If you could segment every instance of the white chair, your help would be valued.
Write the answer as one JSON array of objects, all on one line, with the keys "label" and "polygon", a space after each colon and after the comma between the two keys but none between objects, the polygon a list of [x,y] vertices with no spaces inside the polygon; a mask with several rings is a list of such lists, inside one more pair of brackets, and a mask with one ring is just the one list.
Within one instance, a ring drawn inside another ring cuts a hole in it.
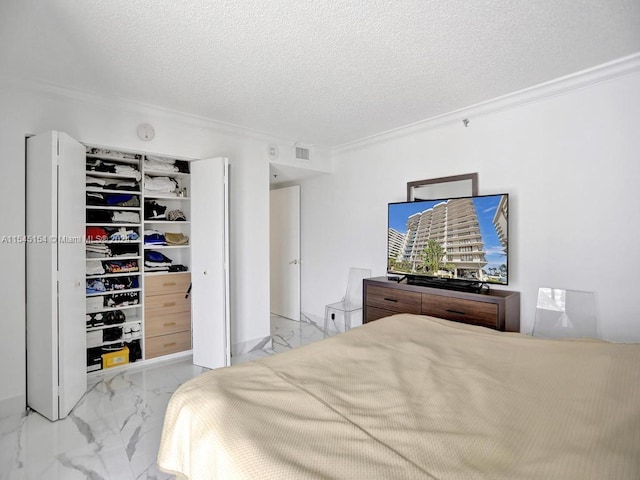
[{"label": "white chair", "polygon": [[325,308],[324,329],[325,335],[328,331],[329,320],[333,322],[336,331],[341,332],[335,321],[335,313],[341,313],[344,320],[344,331],[351,329],[351,320],[352,314],[362,310],[363,290],[363,279],[371,277],[371,269],[351,268],[349,272],[349,276],[345,295],[341,301],[329,304]]},{"label": "white chair", "polygon": [[595,296],[593,292],[586,292],[544,287],[539,289],[533,332],[533,336],[551,338],[600,338],[595,309]]}]

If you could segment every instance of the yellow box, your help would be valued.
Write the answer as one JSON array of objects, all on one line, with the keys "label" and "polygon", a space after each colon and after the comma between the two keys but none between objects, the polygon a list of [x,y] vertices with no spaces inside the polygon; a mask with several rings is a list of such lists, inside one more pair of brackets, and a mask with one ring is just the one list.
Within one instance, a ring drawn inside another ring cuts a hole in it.
[{"label": "yellow box", "polygon": [[102,358],[103,368],[108,368],[126,364],[129,363],[129,351],[128,347],[124,347],[123,349],[109,353],[102,354]]}]

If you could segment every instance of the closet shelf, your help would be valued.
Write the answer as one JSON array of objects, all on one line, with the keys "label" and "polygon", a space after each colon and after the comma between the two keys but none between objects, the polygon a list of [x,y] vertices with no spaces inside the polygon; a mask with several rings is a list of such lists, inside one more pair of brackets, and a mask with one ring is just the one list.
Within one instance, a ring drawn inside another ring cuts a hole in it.
[{"label": "closet shelf", "polygon": [[106,328],[117,327],[121,327],[129,325],[138,324],[142,323],[142,319],[137,317],[133,317],[130,319],[123,323],[117,324],[105,325],[97,327],[90,327],[85,330],[88,332],[102,330]]},{"label": "closet shelf", "polygon": [[144,222],[146,224],[171,224],[173,225],[188,224],[191,222],[189,221],[179,221],[159,220],[145,219]]},{"label": "closet shelf", "polygon": [[190,200],[190,197],[186,196],[179,197],[181,196],[161,195],[159,194],[157,195],[145,193],[145,198],[150,199],[172,200]]},{"label": "closet shelf", "polygon": [[122,174],[106,172],[95,171],[87,170],[86,175],[91,177],[98,178],[122,179],[124,179],[139,181],[139,175],[133,174],[132,173],[126,174]]},{"label": "closet shelf", "polygon": [[146,271],[144,275],[146,277],[151,276],[170,275],[174,275],[188,273],[192,273],[189,271],[172,272],[164,271]]},{"label": "closet shelf", "polygon": [[[137,244],[141,243],[141,242],[140,238],[136,240],[106,240],[102,241],[98,240],[91,240],[86,242],[86,244]],[[119,258],[117,257],[104,257],[107,258]]]},{"label": "closet shelf", "polygon": [[112,311],[121,310],[125,310],[142,307],[142,304],[138,303],[138,304],[113,307],[105,307],[95,311],[85,313],[89,314],[102,313]]},{"label": "closet shelf", "polygon": [[142,207],[116,206],[109,206],[91,205],[87,205],[86,208],[88,210],[98,210],[121,211],[140,211]]},{"label": "closet shelf", "polygon": [[[140,223],[87,223],[84,225],[88,226],[105,227],[139,227]],[[173,223],[177,223],[175,222],[170,222]]]},{"label": "closet shelf", "polygon": [[[86,275],[87,280],[88,279],[111,278],[121,277],[128,276],[142,275],[140,271],[134,271],[136,272],[115,273],[93,274]],[[131,260],[135,258],[139,259],[141,257],[131,257]]]},{"label": "closet shelf", "polygon": [[140,191],[125,190],[113,189],[107,189],[99,187],[88,186],[87,188],[86,186],[86,192],[103,193],[127,194],[141,195]]},{"label": "closet shelf", "polygon": [[91,154],[87,153],[86,158],[98,159],[105,160],[110,162],[133,165],[139,165],[141,159],[136,159],[122,158],[115,156],[104,155],[98,154]]},{"label": "closet shelf", "polygon": [[143,173],[150,176],[157,177],[187,177],[191,174],[182,172],[169,171],[157,170],[149,169],[145,168]]},{"label": "closet shelf", "polygon": [[113,290],[95,293],[87,293],[85,297],[90,298],[108,295],[125,293],[140,292],[143,290],[140,288],[135,288],[133,289]]},{"label": "closet shelf", "polygon": [[[88,348],[97,348],[125,342],[124,338],[121,337],[120,339],[113,341],[102,342],[97,345]],[[137,338],[133,338],[130,340],[141,340],[142,337],[138,337]],[[115,327],[120,325],[111,325],[108,327]]]}]

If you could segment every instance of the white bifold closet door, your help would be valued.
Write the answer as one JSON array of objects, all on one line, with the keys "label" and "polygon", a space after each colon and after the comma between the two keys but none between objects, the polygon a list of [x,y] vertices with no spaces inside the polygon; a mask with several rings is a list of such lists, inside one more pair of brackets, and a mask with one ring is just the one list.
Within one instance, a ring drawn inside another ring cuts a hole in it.
[{"label": "white bifold closet door", "polygon": [[229,300],[229,248],[228,179],[229,163],[226,157],[191,161],[191,218],[192,338],[193,360],[194,364],[209,368],[216,368],[230,365],[230,323]]},{"label": "white bifold closet door", "polygon": [[27,405],[52,421],[66,417],[87,390],[86,365],[85,280],[85,147],[62,132],[47,132],[27,139],[26,227],[27,239],[26,251],[27,277]]}]

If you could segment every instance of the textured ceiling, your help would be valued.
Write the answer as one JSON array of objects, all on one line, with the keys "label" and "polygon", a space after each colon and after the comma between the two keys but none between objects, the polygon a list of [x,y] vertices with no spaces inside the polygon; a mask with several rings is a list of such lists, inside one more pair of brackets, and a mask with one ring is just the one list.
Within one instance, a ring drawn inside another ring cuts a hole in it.
[{"label": "textured ceiling", "polygon": [[0,0],[0,73],[20,78],[39,80],[83,91],[156,105],[264,132],[310,145],[336,146],[487,100],[640,51],[640,0],[405,0],[327,0],[307,1],[281,0]]}]

